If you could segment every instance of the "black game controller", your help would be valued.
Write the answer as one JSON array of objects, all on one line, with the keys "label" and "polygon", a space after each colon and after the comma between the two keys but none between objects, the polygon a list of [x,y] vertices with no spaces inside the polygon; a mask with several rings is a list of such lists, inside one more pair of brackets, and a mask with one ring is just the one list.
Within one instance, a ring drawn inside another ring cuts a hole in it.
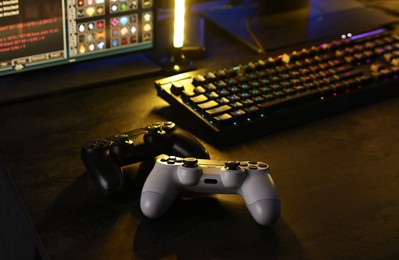
[{"label": "black game controller", "polygon": [[171,122],[158,122],[142,128],[99,140],[90,142],[84,145],[81,150],[81,158],[87,170],[100,190],[107,195],[112,196],[116,195],[123,188],[123,174],[120,167],[155,158],[160,154],[165,154],[183,157],[194,157],[204,159],[209,159],[210,157],[208,152],[202,144],[190,134],[176,127],[175,123]]}]

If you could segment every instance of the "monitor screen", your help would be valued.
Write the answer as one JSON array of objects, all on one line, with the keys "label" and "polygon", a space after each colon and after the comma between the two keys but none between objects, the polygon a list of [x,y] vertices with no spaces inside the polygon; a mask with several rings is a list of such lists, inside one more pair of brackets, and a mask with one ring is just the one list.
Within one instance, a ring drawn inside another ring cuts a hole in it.
[{"label": "monitor screen", "polygon": [[0,76],[40,68],[103,57],[112,55],[151,49],[154,44],[154,35],[155,13],[154,0],[0,0]]}]

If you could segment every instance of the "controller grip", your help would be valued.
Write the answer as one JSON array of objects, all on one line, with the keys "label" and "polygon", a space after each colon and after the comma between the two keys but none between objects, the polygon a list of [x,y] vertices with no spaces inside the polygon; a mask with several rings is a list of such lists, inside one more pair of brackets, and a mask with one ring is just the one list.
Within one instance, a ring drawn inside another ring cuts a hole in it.
[{"label": "controller grip", "polygon": [[168,166],[162,165],[157,162],[145,181],[142,191],[140,201],[140,206],[142,211],[147,217],[151,218],[155,218],[159,217],[164,214],[171,205],[175,199],[179,190],[177,182],[176,183],[177,176],[174,176],[173,169]]},{"label": "controller grip", "polygon": [[193,157],[201,159],[210,159],[210,156],[206,148],[202,144],[202,143],[197,140],[194,136],[180,129],[176,129],[173,133],[171,137],[172,139],[173,137],[173,145],[172,150],[176,153],[172,155],[174,155],[180,157]]},{"label": "controller grip", "polygon": [[277,220],[280,215],[280,203],[279,196],[273,181],[271,177],[268,173],[264,172],[250,172],[241,187],[241,191],[240,192],[251,214],[256,221],[261,225],[267,226],[273,224]]},{"label": "controller grip", "polygon": [[150,191],[146,191],[141,193],[140,206],[142,211],[144,215],[150,218],[157,218],[163,215],[167,210],[170,206],[172,204],[173,200],[168,198],[165,196],[156,192]]},{"label": "controller grip", "polygon": [[261,225],[265,226],[269,226],[273,224],[279,217],[280,213],[280,203],[278,199],[264,199],[255,202],[249,205],[247,205],[248,209],[255,220],[255,221]]},{"label": "controller grip", "polygon": [[81,154],[82,160],[84,164],[90,175],[94,181],[95,185],[105,194],[110,196],[114,196],[122,189],[124,180],[123,179],[123,175],[119,166],[115,161],[110,158],[110,154],[105,151],[94,151],[82,150]]}]

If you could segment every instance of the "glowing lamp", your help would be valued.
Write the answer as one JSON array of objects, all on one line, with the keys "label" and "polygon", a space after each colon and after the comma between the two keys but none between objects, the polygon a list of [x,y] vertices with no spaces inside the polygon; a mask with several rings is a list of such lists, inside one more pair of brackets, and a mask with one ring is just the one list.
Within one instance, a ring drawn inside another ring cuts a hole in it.
[{"label": "glowing lamp", "polygon": [[186,7],[185,4],[185,0],[174,0],[174,11],[173,34],[173,47],[171,53],[167,61],[163,63],[164,71],[168,74],[174,74],[191,70],[195,68],[192,62],[187,60],[186,59],[182,52],[182,49],[184,45],[185,29],[185,11]]},{"label": "glowing lamp", "polygon": [[175,0],[174,17],[174,26],[173,43],[173,47],[176,48],[182,48],[184,43],[184,39],[185,21],[185,0]]}]

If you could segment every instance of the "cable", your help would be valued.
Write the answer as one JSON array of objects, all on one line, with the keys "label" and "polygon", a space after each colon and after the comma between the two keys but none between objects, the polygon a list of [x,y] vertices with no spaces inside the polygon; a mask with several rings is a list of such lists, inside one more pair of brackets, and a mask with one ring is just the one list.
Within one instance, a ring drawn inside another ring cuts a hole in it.
[{"label": "cable", "polygon": [[257,16],[262,12],[262,8],[260,4],[259,8],[254,13],[246,19],[246,27],[248,32],[253,40],[256,44],[257,48],[257,52],[260,54],[264,54],[266,53],[265,49],[259,39],[255,34],[252,29],[251,23],[253,18]]}]

